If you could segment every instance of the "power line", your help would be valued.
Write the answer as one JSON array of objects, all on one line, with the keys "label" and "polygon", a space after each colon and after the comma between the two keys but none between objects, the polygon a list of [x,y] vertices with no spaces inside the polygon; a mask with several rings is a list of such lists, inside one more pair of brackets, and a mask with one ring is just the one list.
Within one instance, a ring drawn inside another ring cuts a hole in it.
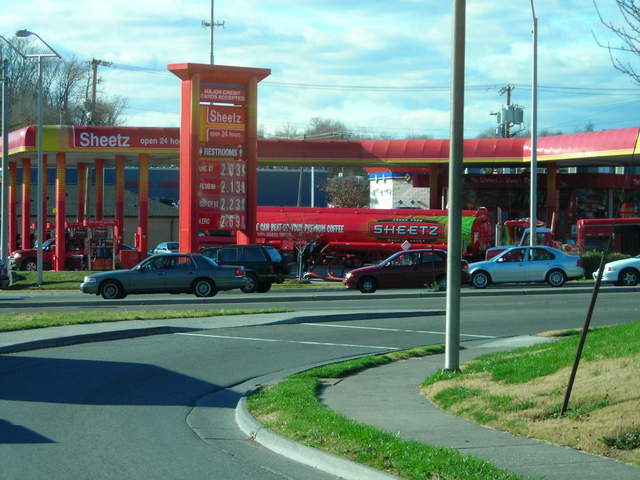
[{"label": "power line", "polygon": [[[342,91],[365,91],[370,93],[381,92],[422,92],[448,94],[450,89],[449,85],[428,85],[424,84],[410,85],[368,85],[346,84],[310,83],[267,81],[262,81],[261,86],[267,87],[301,89],[308,89]],[[558,85],[538,85],[538,90],[553,93],[561,93],[581,95],[640,95],[640,89],[636,88],[592,87],[581,87]],[[171,76],[167,69],[125,64],[112,61],[110,67],[117,70],[146,72]],[[504,84],[484,84],[464,86],[466,91],[492,91],[499,88]],[[519,89],[532,89],[530,84],[511,84]]]}]

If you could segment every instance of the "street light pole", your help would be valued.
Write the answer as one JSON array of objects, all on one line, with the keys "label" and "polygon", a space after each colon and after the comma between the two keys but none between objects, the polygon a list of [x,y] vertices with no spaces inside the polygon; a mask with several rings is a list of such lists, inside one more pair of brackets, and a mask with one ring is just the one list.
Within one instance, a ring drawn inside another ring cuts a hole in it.
[{"label": "street light pole", "polygon": [[1,215],[0,248],[0,260],[6,265],[8,265],[7,259],[10,252],[8,252],[8,159],[9,155],[8,148],[8,75],[8,61],[6,58],[2,60],[2,153],[2,163],[1,167],[2,175],[1,198]]},{"label": "street light pole", "polygon": [[447,265],[445,362],[444,371],[459,371],[460,325],[460,289],[461,275],[460,260],[462,256],[461,226],[462,192],[464,145],[464,91],[466,0],[454,0],[453,5],[452,63],[451,92],[451,122],[449,162],[448,212],[449,222],[447,237],[448,251]]},{"label": "street light pole", "polygon": [[[8,61],[5,57],[2,61],[2,162],[1,166],[2,178],[1,193],[0,244],[0,260],[7,265],[8,254],[12,253],[8,251],[8,225],[9,221],[8,214],[8,173],[9,151],[9,145],[8,141],[9,131],[8,113],[9,95]],[[0,38],[5,42],[24,60],[26,57],[8,40],[0,34]]]},{"label": "street light pole", "polygon": [[532,71],[532,88],[531,129],[531,141],[530,180],[530,213],[529,217],[530,229],[530,245],[535,246],[537,238],[537,24],[538,20],[535,13],[534,0],[530,0],[532,13],[533,25],[533,48]]},{"label": "street light pole", "polygon": [[46,172],[43,172],[43,105],[42,78],[42,59],[45,57],[55,57],[62,58],[49,44],[36,33],[24,29],[16,32],[16,37],[25,37],[33,35],[37,37],[52,53],[44,54],[27,54],[25,57],[38,59],[37,100],[37,180],[38,184],[37,191],[37,228],[36,237],[37,245],[36,249],[37,261],[37,284],[42,286],[43,280],[43,252],[42,248],[43,240],[44,220],[43,201],[43,194],[46,195],[43,191],[46,187],[44,183],[46,176]]}]

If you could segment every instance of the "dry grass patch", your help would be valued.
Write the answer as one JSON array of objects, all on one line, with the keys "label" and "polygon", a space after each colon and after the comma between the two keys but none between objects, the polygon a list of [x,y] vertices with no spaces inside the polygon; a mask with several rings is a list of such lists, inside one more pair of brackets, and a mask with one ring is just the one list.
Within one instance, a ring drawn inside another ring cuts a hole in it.
[{"label": "dry grass patch", "polygon": [[536,438],[605,456],[640,466],[640,447],[624,450],[608,446],[603,437],[617,437],[622,434],[640,431],[640,353],[625,357],[581,363],[574,385],[568,412],[564,418],[559,415],[571,369],[563,368],[552,374],[523,383],[511,384],[493,381],[488,373],[483,372],[466,374],[423,387],[423,393],[436,404],[447,405],[451,412],[498,429],[525,436]]}]

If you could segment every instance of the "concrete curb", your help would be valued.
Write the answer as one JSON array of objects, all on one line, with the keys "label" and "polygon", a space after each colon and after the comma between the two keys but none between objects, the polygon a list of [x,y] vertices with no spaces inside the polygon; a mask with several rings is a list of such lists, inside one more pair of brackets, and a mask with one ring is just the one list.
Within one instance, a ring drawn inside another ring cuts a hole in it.
[{"label": "concrete curb", "polygon": [[161,327],[156,327],[116,330],[99,332],[87,334],[82,334],[48,338],[14,344],[0,347],[0,354],[4,354],[21,352],[40,349],[50,348],[94,342],[116,340],[154,335],[174,333],[182,331],[192,331],[187,328],[184,329],[176,327],[163,326]]},{"label": "concrete curb", "polygon": [[315,448],[309,447],[283,437],[273,432],[257,421],[248,411],[246,397],[242,397],[236,406],[235,415],[236,422],[240,429],[250,438],[273,452],[290,459],[347,480],[398,480],[401,478],[323,451]]}]

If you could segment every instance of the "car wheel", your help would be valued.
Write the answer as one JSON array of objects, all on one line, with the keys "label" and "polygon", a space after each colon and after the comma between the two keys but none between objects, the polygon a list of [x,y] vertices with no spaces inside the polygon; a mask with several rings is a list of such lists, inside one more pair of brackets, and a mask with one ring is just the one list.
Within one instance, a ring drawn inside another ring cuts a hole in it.
[{"label": "car wheel", "polygon": [[627,268],[622,271],[619,276],[619,284],[623,286],[634,286],[638,284],[639,274],[637,270],[631,268]]},{"label": "car wheel", "polygon": [[566,278],[565,273],[558,269],[550,271],[547,275],[547,279],[546,280],[549,285],[553,287],[560,287],[565,284]]},{"label": "car wheel", "polygon": [[374,293],[377,288],[377,283],[375,279],[371,277],[364,277],[358,282],[358,286],[359,290],[363,293]]},{"label": "car wheel", "polygon": [[217,291],[213,282],[207,279],[197,279],[194,283],[193,287],[193,291],[196,297],[213,297],[217,292]]},{"label": "car wheel", "polygon": [[256,290],[257,292],[262,293],[268,292],[271,288],[272,287],[272,283],[267,281],[263,282],[260,282],[257,287]]},{"label": "car wheel", "polygon": [[247,274],[246,277],[246,281],[245,286],[241,288],[241,291],[245,293],[252,293],[256,292],[258,285],[258,281],[257,277],[253,274]]},{"label": "car wheel", "polygon": [[447,287],[446,277],[442,276],[441,276],[436,279],[436,285],[439,291],[446,291]]},{"label": "car wheel", "polygon": [[104,300],[105,299],[118,299],[123,298],[123,291],[122,287],[117,281],[107,280],[101,285],[100,292]]},{"label": "car wheel", "polygon": [[36,271],[37,269],[37,264],[36,259],[28,259],[24,261],[23,261],[21,266],[22,270],[27,271]]},{"label": "car wheel", "polygon": [[489,285],[491,280],[487,272],[482,271],[478,271],[473,274],[471,280],[472,285],[476,288],[481,289],[485,288]]}]

